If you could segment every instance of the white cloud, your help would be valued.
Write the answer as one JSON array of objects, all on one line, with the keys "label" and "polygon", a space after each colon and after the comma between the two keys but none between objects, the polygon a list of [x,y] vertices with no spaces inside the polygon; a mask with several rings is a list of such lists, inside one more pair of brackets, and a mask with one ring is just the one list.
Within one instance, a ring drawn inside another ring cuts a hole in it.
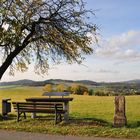
[{"label": "white cloud", "polygon": [[126,59],[139,60],[140,60],[140,52],[135,51],[137,50],[130,49],[128,49],[124,51],[123,54],[120,54],[120,58]]},{"label": "white cloud", "polygon": [[113,74],[118,74],[120,72],[118,71],[110,70],[104,69],[101,69],[97,70],[97,73],[101,73],[105,74],[103,73],[108,74],[106,73]]},{"label": "white cloud", "polygon": [[140,50],[137,49],[137,47],[140,47],[140,31],[130,31],[126,33],[122,33],[121,35],[115,36],[105,41],[101,41],[100,44],[101,42],[101,47],[98,47],[96,50],[96,55],[105,57],[109,57],[117,59],[126,60],[136,60],[134,61],[140,60]]}]

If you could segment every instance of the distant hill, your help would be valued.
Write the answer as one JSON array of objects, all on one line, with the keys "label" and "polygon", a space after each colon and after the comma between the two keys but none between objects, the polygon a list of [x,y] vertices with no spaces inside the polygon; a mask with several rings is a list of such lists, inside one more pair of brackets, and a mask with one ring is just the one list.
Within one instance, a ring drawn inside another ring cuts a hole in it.
[{"label": "distant hill", "polygon": [[30,86],[44,86],[45,84],[49,84],[49,83],[53,84],[66,83],[72,84],[73,83],[85,84],[90,85],[97,85],[98,83],[93,81],[87,80],[80,80],[76,81],[70,80],[54,79],[51,79],[43,81],[36,81],[25,79],[23,80],[21,80],[9,82],[0,82],[0,86],[6,86],[15,85]]},{"label": "distant hill", "polygon": [[51,83],[51,80],[41,81],[36,81],[25,79],[23,80],[21,80],[9,82],[0,82],[0,86],[6,86],[15,85],[28,86],[42,86],[48,83]]},{"label": "distant hill", "polygon": [[24,79],[22,80],[9,82],[0,82],[0,86],[4,86],[13,85],[26,85],[30,84],[34,82],[33,80]]},{"label": "distant hill", "polygon": [[76,83],[83,84],[83,83],[89,85],[99,85],[99,83],[93,81],[87,80],[78,80],[80,81],[75,81]]},{"label": "distant hill", "polygon": [[124,84],[129,85],[133,84],[140,85],[140,81],[139,79],[126,81],[120,82],[97,82],[89,80],[75,80],[77,81],[70,80],[54,79],[50,79],[43,81],[35,81],[27,79],[23,79],[23,80],[14,81],[10,82],[0,82],[0,86],[6,86],[15,85],[30,86],[44,86],[46,84],[58,84],[63,83],[70,84],[74,83],[87,85],[96,86],[103,86],[107,85],[105,86],[112,85],[120,85]]},{"label": "distant hill", "polygon": [[140,79],[136,79],[134,80],[126,81],[127,83],[134,84],[140,84]]}]

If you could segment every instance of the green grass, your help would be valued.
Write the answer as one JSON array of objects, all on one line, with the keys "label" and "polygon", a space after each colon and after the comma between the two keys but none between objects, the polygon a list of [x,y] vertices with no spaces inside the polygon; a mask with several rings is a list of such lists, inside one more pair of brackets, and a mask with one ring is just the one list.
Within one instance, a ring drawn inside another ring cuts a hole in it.
[{"label": "green grass", "polygon": [[[115,128],[112,126],[114,113],[114,97],[108,97],[86,96],[79,96],[73,95],[74,100],[70,103],[70,116],[71,120],[67,123],[64,122],[54,126],[54,121],[46,118],[44,115],[39,119],[32,120],[30,117],[30,114],[28,114],[28,117],[25,121],[24,119],[18,123],[16,122],[16,118],[14,110],[13,109],[8,120],[1,120],[0,123],[0,129],[4,129],[13,130],[23,131],[38,132],[51,134],[74,135],[94,136],[109,137],[127,137],[131,138],[133,137],[140,138],[140,107],[139,109],[140,101],[140,96],[127,96],[126,99],[126,113],[128,124],[126,127],[120,128]],[[43,92],[41,87],[13,87],[15,88],[0,89],[0,99],[5,98],[11,98],[13,102],[14,101],[23,101],[26,97],[40,96]],[[0,104],[0,109],[1,107],[1,102]]]}]

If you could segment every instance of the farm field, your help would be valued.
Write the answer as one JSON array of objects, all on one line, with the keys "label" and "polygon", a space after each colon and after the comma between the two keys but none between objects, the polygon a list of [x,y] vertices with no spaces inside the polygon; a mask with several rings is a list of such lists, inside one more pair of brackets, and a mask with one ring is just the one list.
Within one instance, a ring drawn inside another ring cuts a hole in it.
[{"label": "farm field", "polygon": [[[140,96],[126,96],[126,114],[128,123],[127,127],[119,128],[114,128],[112,125],[113,121],[114,109],[114,97],[112,96],[105,96],[107,97],[99,96],[76,95],[71,95],[74,99],[70,104],[70,121],[67,123],[61,123],[55,126],[53,124],[53,120],[49,120],[45,119],[44,120],[40,119],[32,120],[29,116],[27,120],[23,120],[18,123],[16,122],[15,113],[13,109],[11,114],[10,115],[9,120],[0,121],[0,128],[3,129],[25,131],[35,132],[39,132],[51,134],[74,135],[95,136],[118,137],[133,137],[140,138],[140,107],[139,109],[140,103]],[[13,87],[1,88],[0,91],[0,99],[5,98],[11,98],[13,102],[14,101],[23,101],[25,98],[30,97],[37,97],[41,96],[43,92],[42,87],[21,87],[17,86],[19,87]],[[1,99],[0,101],[0,110],[1,108]]]}]

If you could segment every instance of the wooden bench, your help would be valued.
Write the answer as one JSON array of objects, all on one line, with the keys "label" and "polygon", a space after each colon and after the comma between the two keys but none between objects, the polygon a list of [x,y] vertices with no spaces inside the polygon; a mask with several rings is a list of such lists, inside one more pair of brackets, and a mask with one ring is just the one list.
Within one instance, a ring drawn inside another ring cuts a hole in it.
[{"label": "wooden bench", "polygon": [[19,121],[22,113],[23,115],[24,113],[24,118],[26,119],[26,115],[25,113],[42,113],[55,114],[55,124],[57,124],[59,120],[60,123],[62,120],[62,114],[65,114],[66,111],[63,108],[63,104],[61,103],[52,103],[36,102],[12,102],[14,108],[17,113],[17,121]]}]

